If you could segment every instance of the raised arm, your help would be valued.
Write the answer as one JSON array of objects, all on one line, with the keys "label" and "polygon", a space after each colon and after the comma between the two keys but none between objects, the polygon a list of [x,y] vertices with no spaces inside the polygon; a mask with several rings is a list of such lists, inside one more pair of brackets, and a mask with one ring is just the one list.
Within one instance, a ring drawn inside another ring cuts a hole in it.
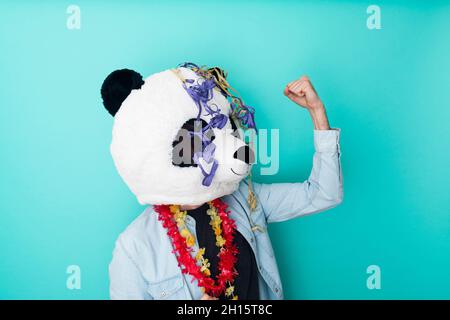
[{"label": "raised arm", "polygon": [[313,167],[309,177],[305,182],[293,183],[254,184],[254,188],[266,216],[267,222],[274,222],[288,220],[306,214],[316,213],[333,207],[342,202],[343,196],[342,171],[341,173],[339,138],[341,132],[337,129],[330,129],[328,120],[324,106],[308,78],[304,76],[297,80],[293,81],[286,86],[284,94],[295,103],[308,110],[311,116],[314,127],[314,137],[315,153],[313,159]]}]

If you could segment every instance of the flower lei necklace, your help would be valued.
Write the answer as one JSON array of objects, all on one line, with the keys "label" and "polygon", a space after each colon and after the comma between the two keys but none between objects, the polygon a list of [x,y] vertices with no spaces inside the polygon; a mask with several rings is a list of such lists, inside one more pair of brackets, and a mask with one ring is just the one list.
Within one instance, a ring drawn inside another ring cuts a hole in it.
[{"label": "flower lei necklace", "polygon": [[218,198],[208,203],[210,207],[207,212],[211,219],[210,224],[215,234],[216,240],[216,245],[219,249],[218,274],[215,281],[211,276],[209,259],[204,258],[205,248],[200,248],[194,258],[191,254],[195,242],[195,238],[187,228],[185,223],[187,212],[181,211],[179,205],[155,205],[154,208],[158,214],[158,218],[166,229],[174,248],[172,252],[176,255],[179,267],[181,267],[183,273],[187,273],[197,280],[202,291],[214,297],[218,297],[224,292],[226,296],[234,300],[238,298],[234,293],[234,288],[233,283],[237,273],[234,267],[236,263],[237,259],[238,250],[233,241],[236,228],[235,223],[228,215],[227,204]]}]

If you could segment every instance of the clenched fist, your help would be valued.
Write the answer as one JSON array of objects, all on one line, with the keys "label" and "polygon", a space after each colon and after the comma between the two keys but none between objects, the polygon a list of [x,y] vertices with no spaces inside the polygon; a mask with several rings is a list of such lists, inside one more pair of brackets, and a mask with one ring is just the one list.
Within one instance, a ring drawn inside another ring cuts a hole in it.
[{"label": "clenched fist", "polygon": [[328,130],[330,129],[324,106],[322,102],[314,88],[311,82],[307,76],[303,76],[296,80],[292,81],[286,86],[284,90],[284,94],[291,100],[302,107],[307,109],[310,113],[316,130]]},{"label": "clenched fist", "polygon": [[290,99],[297,104],[305,108],[309,109],[313,109],[323,107],[322,101],[320,99],[311,82],[307,76],[302,76],[300,79],[292,81],[286,86],[284,90],[284,94]]}]

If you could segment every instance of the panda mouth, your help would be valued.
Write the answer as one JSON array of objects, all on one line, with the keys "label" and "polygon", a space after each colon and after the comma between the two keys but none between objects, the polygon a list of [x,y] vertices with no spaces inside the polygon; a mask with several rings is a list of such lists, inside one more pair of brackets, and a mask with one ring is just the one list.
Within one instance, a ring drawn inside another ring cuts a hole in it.
[{"label": "panda mouth", "polygon": [[243,176],[247,174],[247,172],[246,172],[242,174],[237,173],[232,169],[234,168],[230,168],[230,169],[234,174],[239,176]]}]

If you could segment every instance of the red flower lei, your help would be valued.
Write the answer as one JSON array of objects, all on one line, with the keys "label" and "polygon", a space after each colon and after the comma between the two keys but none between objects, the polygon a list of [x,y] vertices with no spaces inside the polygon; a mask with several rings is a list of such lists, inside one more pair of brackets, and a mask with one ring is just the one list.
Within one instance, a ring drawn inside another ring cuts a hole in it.
[{"label": "red flower lei", "polygon": [[219,199],[216,199],[210,202],[215,207],[222,222],[221,226],[225,243],[218,255],[219,257],[218,267],[219,273],[215,280],[210,277],[205,275],[197,264],[191,253],[193,249],[187,246],[186,241],[180,233],[177,225],[173,217],[168,205],[154,205],[154,210],[159,214],[158,218],[166,229],[174,248],[172,252],[176,254],[179,266],[184,274],[188,273],[197,280],[200,287],[203,287],[206,293],[211,296],[216,297],[220,296],[225,290],[227,283],[232,284],[237,273],[234,269],[237,259],[238,250],[233,241],[236,228],[235,223],[228,215],[229,211],[227,211],[228,205]]}]

